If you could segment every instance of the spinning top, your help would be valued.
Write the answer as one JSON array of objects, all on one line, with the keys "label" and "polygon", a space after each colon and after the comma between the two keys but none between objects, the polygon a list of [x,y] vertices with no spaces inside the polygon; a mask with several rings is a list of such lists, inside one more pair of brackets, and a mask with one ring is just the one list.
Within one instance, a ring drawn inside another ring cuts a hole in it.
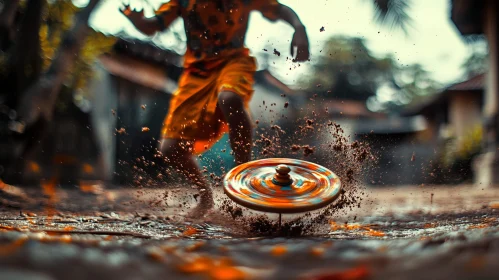
[{"label": "spinning top", "polygon": [[231,170],[225,177],[224,184],[224,192],[235,202],[248,208],[259,211],[277,213],[297,213],[311,211],[324,207],[337,199],[340,193],[341,185],[339,177],[329,170],[319,165],[309,162],[299,160],[283,158],[270,158],[250,162],[240,165]]}]

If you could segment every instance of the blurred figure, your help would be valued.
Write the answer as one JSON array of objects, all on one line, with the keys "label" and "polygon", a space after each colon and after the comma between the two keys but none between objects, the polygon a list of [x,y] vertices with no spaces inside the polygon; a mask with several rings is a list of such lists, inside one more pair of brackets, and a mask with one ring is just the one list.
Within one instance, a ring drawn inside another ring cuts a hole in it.
[{"label": "blurred figure", "polygon": [[213,206],[213,196],[192,155],[201,153],[210,148],[224,133],[229,132],[231,147],[235,155],[236,165],[250,160],[252,143],[252,125],[247,109],[253,90],[253,77],[256,70],[256,62],[244,45],[250,12],[254,10],[259,11],[269,20],[274,21],[281,19],[290,24],[295,30],[291,45],[291,54],[297,62],[309,60],[309,46],[308,37],[304,26],[294,11],[276,0],[257,0],[253,1],[237,0],[202,1],[190,0],[173,0],[159,7],[154,18],[145,18],[142,11],[131,10],[128,5],[121,11],[134,25],[138,30],[147,35],[152,35],[169,27],[172,22],[179,17],[183,18],[187,35],[187,49],[184,62],[184,72],[179,82],[179,87],[171,101],[168,114],[165,118],[160,149],[170,163],[199,186],[202,191],[200,204],[190,216],[194,218],[204,216]]}]

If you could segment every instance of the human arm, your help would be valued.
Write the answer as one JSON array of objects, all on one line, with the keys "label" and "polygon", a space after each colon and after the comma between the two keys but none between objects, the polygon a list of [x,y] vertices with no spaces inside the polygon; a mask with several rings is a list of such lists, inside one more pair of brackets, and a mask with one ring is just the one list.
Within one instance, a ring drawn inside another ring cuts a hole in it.
[{"label": "human arm", "polygon": [[127,17],[128,20],[141,32],[146,35],[151,36],[160,31],[167,29],[170,25],[179,15],[178,5],[176,0],[174,0],[162,5],[156,12],[156,16],[151,18],[145,18],[143,10],[139,11],[133,10],[130,9],[130,6],[125,6],[124,9],[120,9],[120,12]]},{"label": "human arm", "polygon": [[[285,5],[281,4],[276,0],[254,0],[255,9],[260,11],[266,18],[272,21],[281,20],[285,21],[293,27],[295,31],[292,39],[291,46],[291,54],[294,58],[294,61],[302,62],[308,60],[310,55],[309,50],[309,42],[305,27],[301,21],[296,13],[289,7]],[[294,49],[297,48],[296,54]]]},{"label": "human arm", "polygon": [[301,21],[298,16],[292,9],[285,5],[279,4],[277,11],[278,17],[288,23],[293,27],[295,31],[292,39],[291,46],[291,54],[294,58],[295,54],[294,51],[295,47],[297,48],[296,55],[294,60],[300,62],[308,60],[310,55],[309,50],[309,42],[305,27]]}]

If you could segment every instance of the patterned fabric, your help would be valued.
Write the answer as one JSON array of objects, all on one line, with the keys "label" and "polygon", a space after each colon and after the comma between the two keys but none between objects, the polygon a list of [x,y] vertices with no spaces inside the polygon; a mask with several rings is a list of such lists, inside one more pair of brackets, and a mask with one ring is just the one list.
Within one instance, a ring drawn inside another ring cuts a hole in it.
[{"label": "patterned fabric", "polygon": [[179,83],[179,87],[172,97],[168,114],[165,119],[161,137],[194,141],[193,154],[199,154],[210,148],[229,130],[221,110],[217,105],[219,91],[231,91],[241,96],[247,108],[253,92],[253,76],[256,69],[256,62],[254,58],[249,56],[247,50],[232,50],[224,58],[203,62],[204,68],[194,67],[187,68],[181,77]]},{"label": "patterned fabric", "polygon": [[162,5],[156,12],[157,16],[163,27],[168,26],[176,17],[183,17],[185,28],[187,35],[187,50],[185,56],[184,66],[188,67],[192,64],[208,58],[219,56],[223,56],[227,50],[244,48],[245,34],[247,30],[249,15],[251,11],[260,11],[268,20],[276,20],[278,16],[277,12],[277,8],[279,4],[277,0],[173,0]]},{"label": "patterned fabric", "polygon": [[218,94],[222,91],[231,91],[241,96],[247,107],[253,92],[253,76],[256,69],[256,60],[249,55],[249,50],[243,46],[250,12],[254,10],[259,11],[267,18],[271,20],[277,20],[277,8],[279,3],[275,0],[172,0],[159,8],[157,12],[158,19],[163,26],[167,26],[179,16],[183,18],[187,35],[187,48],[184,64],[184,72],[179,81],[179,87],[172,97],[168,114],[165,119],[162,131],[162,137],[194,141],[193,154],[201,153],[207,150],[221,138],[229,130],[223,115],[218,105]]},{"label": "patterned fabric", "polygon": [[[339,177],[330,170],[322,166],[309,162],[295,159],[279,158],[267,158],[242,164],[234,168],[227,173],[223,181],[225,193],[234,201],[239,204],[254,210],[275,213],[301,213],[319,209],[328,205],[335,201],[339,196],[341,192],[341,182]],[[290,182],[284,184],[275,184],[276,172],[277,165],[286,165],[289,169]]]}]

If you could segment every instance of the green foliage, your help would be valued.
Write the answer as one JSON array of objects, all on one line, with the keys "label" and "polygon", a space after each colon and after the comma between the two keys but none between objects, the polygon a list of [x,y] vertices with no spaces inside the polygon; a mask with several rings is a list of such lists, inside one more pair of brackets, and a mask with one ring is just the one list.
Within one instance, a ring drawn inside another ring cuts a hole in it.
[{"label": "green foliage", "polygon": [[445,167],[450,167],[457,162],[465,161],[470,159],[479,154],[482,148],[483,131],[483,127],[477,124],[470,129],[463,137],[459,138],[453,136],[448,139],[443,147],[441,154],[441,161]]},{"label": "green foliage", "polygon": [[379,59],[371,55],[365,44],[364,40],[359,38],[345,37],[333,37],[325,42],[321,54],[322,55],[313,66],[313,70],[310,76],[304,77],[301,83],[311,89],[320,84],[322,89],[331,91],[332,95],[326,95],[326,97],[344,98],[365,100],[374,93],[373,89],[379,81],[389,79],[392,60],[383,58]]},{"label": "green foliage", "polygon": [[404,66],[397,65],[392,69],[394,77],[399,89],[398,93],[400,98],[406,101],[398,103],[397,105],[404,105],[426,99],[429,95],[435,94],[438,90],[442,88],[442,85],[432,79],[430,73],[423,68],[420,64],[414,64],[410,65]]},{"label": "green foliage", "polygon": [[[44,70],[48,68],[52,62],[61,42],[62,35],[72,27],[74,15],[80,10],[70,1],[48,1],[47,9],[43,13],[43,23],[40,32],[42,54]],[[80,90],[86,88],[87,81],[91,80],[93,73],[92,67],[97,56],[110,49],[114,44],[116,40],[114,37],[110,37],[90,29],[86,42],[76,60],[73,68],[64,85],[73,90]]]},{"label": "green foliage", "polygon": [[413,21],[407,13],[411,5],[412,0],[367,0],[373,3],[375,11],[375,19],[380,23],[391,28],[399,28],[407,34],[408,28]]},{"label": "green foliage", "polygon": [[470,44],[471,50],[471,54],[462,65],[463,69],[464,67],[466,77],[470,78],[479,74],[487,72],[488,68],[488,62],[489,58],[486,41],[482,40],[480,41],[474,42]]},{"label": "green foliage", "polygon": [[[61,111],[65,111],[72,100],[72,95],[77,92],[77,100],[89,99],[90,92],[86,90],[87,84],[92,78],[94,74],[93,65],[97,57],[101,54],[111,49],[117,38],[107,36],[91,29],[81,50],[74,62],[73,67],[64,83],[56,105],[56,110]],[[51,64],[60,46],[63,34],[72,27],[75,14],[81,9],[74,5],[71,1],[63,1],[56,0],[47,2],[46,8],[43,12],[43,16],[42,25],[39,32],[41,43],[41,54],[43,61],[43,70],[47,70]]]},{"label": "green foliage", "polygon": [[[42,23],[39,31],[42,63],[44,72],[50,66],[59,48],[63,34],[72,27],[75,14],[80,10],[71,1],[61,0],[39,0],[46,1],[45,9],[42,12]],[[91,29],[82,50],[78,55],[70,72],[64,84],[61,95],[67,94],[71,94],[76,91],[88,94],[84,90],[93,76],[93,65],[97,57],[101,54],[111,49],[117,38],[107,36]],[[7,65],[9,61],[8,57],[11,53],[0,53],[0,74],[3,74],[11,68]],[[20,9],[26,8],[26,1],[21,1]]]},{"label": "green foliage", "polygon": [[481,125],[477,125],[471,129],[460,142],[457,146],[456,153],[459,158],[469,158],[479,153],[482,147],[483,129]]},{"label": "green foliage", "polygon": [[314,64],[310,75],[302,78],[301,84],[310,90],[318,91],[316,87],[320,84],[325,98],[331,98],[357,100],[363,100],[368,102],[368,107],[375,111],[396,111],[412,101],[433,93],[441,86],[430,78],[430,74],[419,64],[404,66],[399,65],[393,56],[389,55],[382,57],[378,57],[371,54],[363,39],[350,37],[333,37],[326,41],[321,53],[322,57]]}]

